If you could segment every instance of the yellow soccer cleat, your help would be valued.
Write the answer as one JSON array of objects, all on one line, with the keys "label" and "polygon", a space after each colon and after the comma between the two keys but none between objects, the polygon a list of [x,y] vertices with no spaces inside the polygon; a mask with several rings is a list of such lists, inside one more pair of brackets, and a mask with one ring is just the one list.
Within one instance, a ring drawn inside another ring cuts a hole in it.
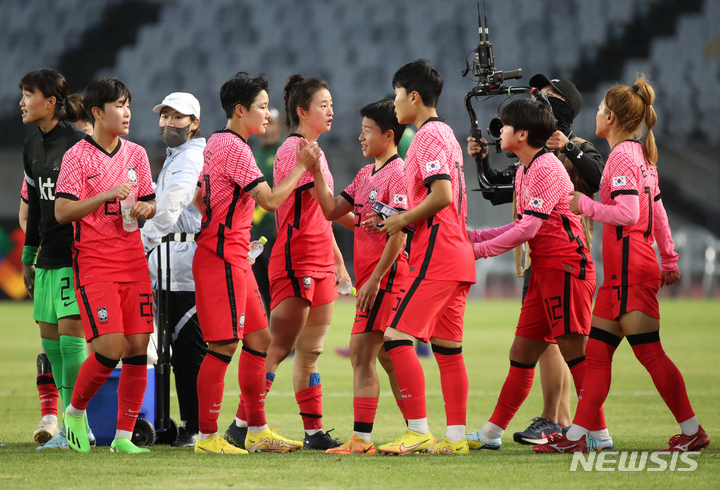
[{"label": "yellow soccer cleat", "polygon": [[326,454],[336,454],[340,455],[355,454],[376,454],[376,449],[373,442],[368,443],[362,438],[357,436],[357,434],[353,434],[351,439],[340,446],[339,447],[331,448],[325,451]]},{"label": "yellow soccer cleat", "polygon": [[457,442],[450,442],[445,438],[441,441],[435,443],[432,453],[436,455],[468,455],[470,448],[467,439],[463,439]]},{"label": "yellow soccer cleat", "polygon": [[431,452],[435,441],[431,433],[423,434],[408,429],[404,435],[398,439],[390,443],[381,445],[377,448],[380,453],[401,455],[415,453],[424,453]]},{"label": "yellow soccer cleat", "polygon": [[235,447],[217,435],[216,435],[202,441],[198,439],[195,444],[194,452],[200,454],[231,455],[248,454],[248,451]]},{"label": "yellow soccer cleat", "polygon": [[245,448],[250,452],[290,452],[298,450],[303,447],[303,442],[287,439],[274,430],[268,428],[257,434],[252,433],[248,430],[245,442]]}]

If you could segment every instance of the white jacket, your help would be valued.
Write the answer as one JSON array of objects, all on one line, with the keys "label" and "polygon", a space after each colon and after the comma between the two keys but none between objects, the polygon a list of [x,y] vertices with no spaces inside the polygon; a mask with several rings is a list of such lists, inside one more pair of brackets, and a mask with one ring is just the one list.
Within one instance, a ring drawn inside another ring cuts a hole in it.
[{"label": "white jacket", "polygon": [[[199,233],[201,228],[201,215],[192,203],[198,180],[204,161],[203,153],[206,143],[204,138],[192,139],[177,147],[167,149],[167,157],[159,174],[156,189],[156,215],[150,220],[146,221],[141,231],[142,240],[146,253],[153,250],[147,260],[153,288],[157,290],[157,252],[161,250],[163,268],[162,273],[163,289],[167,288],[165,283],[167,267],[166,244],[161,243],[162,238],[170,233],[178,233],[185,232],[191,234]],[[195,291],[195,286],[192,271],[193,256],[197,245],[193,242],[171,242],[171,291]]]}]

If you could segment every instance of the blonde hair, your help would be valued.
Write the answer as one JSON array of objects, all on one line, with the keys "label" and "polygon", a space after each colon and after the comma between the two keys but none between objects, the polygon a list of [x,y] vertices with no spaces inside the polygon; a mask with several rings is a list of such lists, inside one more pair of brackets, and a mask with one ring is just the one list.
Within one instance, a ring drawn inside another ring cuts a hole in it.
[{"label": "blonde hair", "polygon": [[658,158],[658,153],[652,129],[657,121],[657,115],[652,105],[656,93],[644,74],[637,74],[635,83],[631,86],[621,85],[615,85],[606,92],[604,102],[606,109],[612,111],[617,118],[620,129],[631,134],[638,140],[646,127],[647,133],[643,146],[643,154],[648,165],[654,166]]}]

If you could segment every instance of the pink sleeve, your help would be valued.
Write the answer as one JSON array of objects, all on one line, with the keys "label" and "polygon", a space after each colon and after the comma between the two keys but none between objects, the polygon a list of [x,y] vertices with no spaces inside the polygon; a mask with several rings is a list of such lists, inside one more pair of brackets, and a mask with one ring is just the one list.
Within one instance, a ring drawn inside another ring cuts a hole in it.
[{"label": "pink sleeve", "polygon": [[477,243],[473,246],[476,258],[486,258],[499,255],[512,249],[526,242],[535,236],[545,220],[534,215],[524,215],[521,220],[512,223],[513,227],[508,229],[508,231],[490,240],[481,243]]},{"label": "pink sleeve", "polygon": [[679,256],[674,249],[674,242],[672,238],[667,216],[662,200],[658,199],[653,202],[653,232],[661,257],[661,271],[674,271],[679,269],[677,263]]},{"label": "pink sleeve", "polygon": [[497,237],[503,234],[516,226],[516,224],[521,220],[517,220],[501,227],[483,230],[474,230],[470,231],[470,243],[480,243]]},{"label": "pink sleeve", "polygon": [[639,200],[637,194],[621,194],[614,197],[616,204],[603,204],[597,201],[591,199],[585,195],[581,195],[578,205],[581,213],[586,216],[602,223],[617,226],[628,226],[636,224],[639,218]]}]

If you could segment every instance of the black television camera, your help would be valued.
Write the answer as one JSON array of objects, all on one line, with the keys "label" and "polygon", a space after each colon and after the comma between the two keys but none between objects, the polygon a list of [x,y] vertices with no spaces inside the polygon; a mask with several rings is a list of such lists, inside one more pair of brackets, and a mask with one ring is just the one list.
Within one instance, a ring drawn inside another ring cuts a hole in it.
[{"label": "black television camera", "polygon": [[[505,80],[522,79],[522,68],[507,70],[496,70],[492,45],[489,40],[487,12],[484,0],[483,0],[484,16],[484,27],[482,17],[480,13],[480,1],[477,0],[478,20],[480,41],[471,62],[466,59],[466,67],[462,74],[463,78],[471,72],[474,76],[478,77],[478,85],[466,94],[464,100],[471,124],[471,134],[479,144],[482,137],[482,131],[479,126],[476,113],[472,105],[472,100],[478,98],[488,99],[494,96],[503,95],[509,97],[521,94],[530,94],[549,105],[547,99],[537,88],[525,86],[503,86]],[[505,169],[494,176],[497,182],[489,182],[483,163],[476,158],[476,166],[478,175],[479,191],[494,204],[512,201],[512,195],[509,200],[505,198],[497,199],[496,193],[512,194],[514,188],[514,175],[519,165],[517,161],[511,164]],[[495,146],[497,154],[501,152],[500,140],[501,136],[500,129],[504,126],[497,115],[489,123],[487,131],[492,140],[487,146]],[[508,157],[514,157],[513,153],[508,153]]]}]

